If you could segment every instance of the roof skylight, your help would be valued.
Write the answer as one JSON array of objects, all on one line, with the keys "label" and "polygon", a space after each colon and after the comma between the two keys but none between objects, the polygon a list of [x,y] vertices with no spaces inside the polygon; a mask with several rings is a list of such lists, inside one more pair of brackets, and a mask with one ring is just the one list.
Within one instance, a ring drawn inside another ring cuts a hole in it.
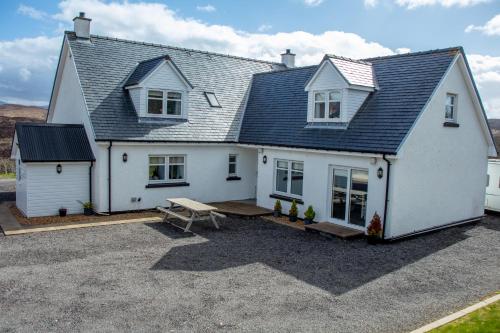
[{"label": "roof skylight", "polygon": [[215,107],[221,107],[221,106],[216,97],[215,93],[211,92],[205,92],[205,95],[210,105],[210,106]]}]

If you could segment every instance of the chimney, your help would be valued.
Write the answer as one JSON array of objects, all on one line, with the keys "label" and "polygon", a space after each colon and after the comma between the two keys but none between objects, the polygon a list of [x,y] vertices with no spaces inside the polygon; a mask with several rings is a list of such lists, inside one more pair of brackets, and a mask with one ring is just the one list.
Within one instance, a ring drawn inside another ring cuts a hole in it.
[{"label": "chimney", "polygon": [[90,39],[90,25],[91,19],[85,17],[85,13],[84,12],[80,12],[78,16],[73,19],[74,25],[74,31],[76,35],[77,38],[82,39]]},{"label": "chimney", "polygon": [[291,51],[290,49],[286,49],[286,52],[282,54],[281,55],[281,63],[285,65],[288,68],[294,68],[295,66],[295,54],[291,53]]}]

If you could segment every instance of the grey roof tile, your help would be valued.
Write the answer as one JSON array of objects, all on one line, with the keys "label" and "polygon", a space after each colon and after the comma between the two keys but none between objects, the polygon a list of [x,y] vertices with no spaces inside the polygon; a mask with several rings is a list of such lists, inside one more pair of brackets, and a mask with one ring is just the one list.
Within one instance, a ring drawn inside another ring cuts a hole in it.
[{"label": "grey roof tile", "polygon": [[340,72],[350,85],[355,85],[364,86],[373,88],[377,86],[373,69],[372,64],[368,62],[341,57],[333,55],[328,55],[327,57],[334,65]]},{"label": "grey roof tile", "polygon": [[[180,48],[122,40],[92,35],[90,43],[77,40],[73,32],[65,32],[71,48],[94,130],[97,140],[177,141],[235,142],[242,118],[245,96],[249,87],[253,74],[284,68],[280,64],[237,57]],[[138,118],[130,98],[123,88],[130,75],[136,68],[138,63],[160,57],[169,56],[181,72],[195,88],[189,93],[189,102],[190,108],[187,122],[168,124],[163,123],[139,122]],[[205,91],[215,92],[223,108],[211,108],[204,94]]]},{"label": "grey roof tile", "polygon": [[317,66],[299,68],[255,75],[239,138],[240,143],[272,145],[332,150],[385,153],[394,154],[412,126],[457,53],[461,49],[454,48],[435,51],[368,59],[373,65],[379,88],[369,96],[361,108],[353,118],[346,129],[320,129],[307,127],[307,94],[304,90],[304,86],[317,69]]}]

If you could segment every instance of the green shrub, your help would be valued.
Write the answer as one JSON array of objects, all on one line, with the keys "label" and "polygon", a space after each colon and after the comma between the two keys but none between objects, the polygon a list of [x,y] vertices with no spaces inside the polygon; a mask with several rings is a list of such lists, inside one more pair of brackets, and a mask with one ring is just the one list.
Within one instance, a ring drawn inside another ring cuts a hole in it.
[{"label": "green shrub", "polygon": [[293,200],[292,203],[291,207],[289,211],[289,216],[295,216],[295,218],[298,214],[298,211],[297,204],[295,200]]},{"label": "green shrub", "polygon": [[315,216],[315,211],[313,209],[312,205],[309,205],[307,209],[304,214],[305,219],[314,220]]},{"label": "green shrub", "polygon": [[282,209],[282,206],[280,200],[278,200],[280,199],[276,200],[274,207],[274,211],[277,211],[281,213]]}]

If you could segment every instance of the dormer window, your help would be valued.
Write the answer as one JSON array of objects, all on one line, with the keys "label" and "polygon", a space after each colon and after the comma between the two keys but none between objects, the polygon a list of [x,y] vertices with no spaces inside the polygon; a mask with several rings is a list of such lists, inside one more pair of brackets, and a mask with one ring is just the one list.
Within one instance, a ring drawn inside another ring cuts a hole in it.
[{"label": "dormer window", "polygon": [[[182,93],[178,92],[173,92],[161,90],[148,90],[148,107],[147,111],[149,115],[154,115],[181,116],[182,114]],[[166,103],[166,114],[164,106]]]},{"label": "dormer window", "polygon": [[330,91],[315,92],[314,97],[315,102],[314,111],[314,119],[320,119],[331,120],[340,119],[341,105],[341,90],[328,90]]},{"label": "dormer window", "polygon": [[163,91],[153,90],[149,90],[148,93],[148,113],[150,114],[157,115],[161,115],[163,112]]}]

